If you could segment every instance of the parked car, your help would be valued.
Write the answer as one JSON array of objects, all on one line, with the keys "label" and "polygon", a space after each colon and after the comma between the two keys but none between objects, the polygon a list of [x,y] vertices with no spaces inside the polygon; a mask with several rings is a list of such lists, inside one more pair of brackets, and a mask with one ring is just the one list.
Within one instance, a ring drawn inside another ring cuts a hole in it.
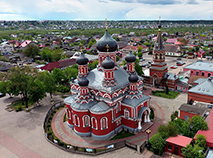
[{"label": "parked car", "polygon": [[180,57],[178,57],[177,60],[182,60],[182,58]]},{"label": "parked car", "polygon": [[173,65],[169,67],[172,69],[176,69],[178,67]]},{"label": "parked car", "polygon": [[186,63],[182,61],[178,61],[176,64],[177,66],[181,66],[185,64]]},{"label": "parked car", "polygon": [[146,64],[144,64],[139,66],[143,67],[146,67],[148,65]]},{"label": "parked car", "polygon": [[152,60],[147,62],[150,64],[154,63],[153,62]]},{"label": "parked car", "polygon": [[140,59],[141,62],[146,60],[143,58]]},{"label": "parked car", "polygon": [[5,96],[6,95],[0,92],[0,98]]}]

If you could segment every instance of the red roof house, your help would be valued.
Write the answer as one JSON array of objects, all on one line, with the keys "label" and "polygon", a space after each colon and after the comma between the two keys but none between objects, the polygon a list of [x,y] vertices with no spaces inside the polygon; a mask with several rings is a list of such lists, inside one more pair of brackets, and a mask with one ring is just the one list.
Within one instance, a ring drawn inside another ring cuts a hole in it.
[{"label": "red roof house", "polygon": [[54,62],[49,63],[39,69],[44,70],[51,71],[55,68],[62,68],[70,66],[76,64],[76,60],[74,59],[64,59],[66,60],[62,60]]},{"label": "red roof house", "polygon": [[166,140],[167,144],[165,148],[165,151],[168,152],[181,156],[184,156],[181,153],[181,149],[186,147],[192,140],[192,138],[187,137],[180,135],[175,136],[177,137],[170,137]]}]

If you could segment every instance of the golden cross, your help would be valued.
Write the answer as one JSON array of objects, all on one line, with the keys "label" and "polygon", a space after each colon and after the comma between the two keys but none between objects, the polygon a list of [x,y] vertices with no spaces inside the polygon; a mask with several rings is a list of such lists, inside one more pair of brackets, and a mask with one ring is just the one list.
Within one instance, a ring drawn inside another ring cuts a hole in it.
[{"label": "golden cross", "polygon": [[78,44],[80,45],[80,50],[82,54],[82,43]]},{"label": "golden cross", "polygon": [[130,42],[130,51],[131,49],[131,40]]},{"label": "golden cross", "polygon": [[105,25],[107,31],[107,18],[105,18]]},{"label": "golden cross", "polygon": [[159,16],[159,24],[161,24],[161,16]]},{"label": "golden cross", "polygon": [[148,129],[146,131],[147,134],[151,133],[151,131],[152,130]]},{"label": "golden cross", "polygon": [[108,44],[106,45],[107,51],[108,53],[109,50],[109,45]]}]

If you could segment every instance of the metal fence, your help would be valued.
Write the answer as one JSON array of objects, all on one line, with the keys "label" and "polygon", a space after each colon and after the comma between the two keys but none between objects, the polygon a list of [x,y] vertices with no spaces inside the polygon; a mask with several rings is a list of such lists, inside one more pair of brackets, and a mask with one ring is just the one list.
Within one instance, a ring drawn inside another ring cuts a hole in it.
[{"label": "metal fence", "polygon": [[[48,136],[47,132],[46,134],[47,125],[49,121],[49,119],[57,108],[59,108],[64,105],[64,104],[63,100],[62,102],[58,102],[52,105],[48,111],[45,117],[43,128],[46,140],[55,146],[65,151],[75,153],[90,155],[97,155],[112,151],[119,149],[123,147],[128,146],[126,143],[128,142],[124,141],[126,140],[118,142],[106,145],[101,147],[93,148],[88,148],[76,146],[70,145],[72,144],[67,144],[63,142],[58,139],[58,140],[53,139],[53,137]],[[136,151],[137,149],[137,144],[136,146]],[[131,145],[132,146],[133,146],[132,142]]]}]

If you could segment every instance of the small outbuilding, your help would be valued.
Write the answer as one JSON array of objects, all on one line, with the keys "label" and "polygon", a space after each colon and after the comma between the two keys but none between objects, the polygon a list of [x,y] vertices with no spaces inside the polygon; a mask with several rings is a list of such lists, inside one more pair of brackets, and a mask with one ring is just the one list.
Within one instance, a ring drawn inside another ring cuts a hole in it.
[{"label": "small outbuilding", "polygon": [[183,156],[181,152],[181,149],[186,147],[187,145],[191,143],[192,139],[192,138],[187,137],[180,135],[175,136],[177,137],[170,137],[166,140],[167,144],[165,148],[165,151],[168,152],[184,157]]}]

